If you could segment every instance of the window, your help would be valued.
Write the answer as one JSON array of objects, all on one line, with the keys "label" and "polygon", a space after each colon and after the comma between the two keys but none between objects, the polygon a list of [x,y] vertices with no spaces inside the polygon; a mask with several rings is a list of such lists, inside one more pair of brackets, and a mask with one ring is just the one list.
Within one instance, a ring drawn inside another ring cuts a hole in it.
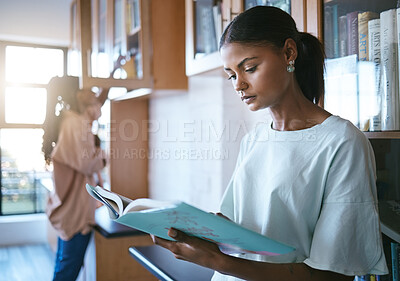
[{"label": "window", "polygon": [[1,183],[0,196],[0,215],[35,213],[44,211],[48,184],[51,180],[51,174],[46,170],[43,155],[41,150],[43,132],[42,125],[45,119],[46,105],[46,85],[53,76],[62,76],[66,73],[67,49],[59,47],[23,44],[8,42],[0,42],[0,144],[1,168],[0,179]]}]

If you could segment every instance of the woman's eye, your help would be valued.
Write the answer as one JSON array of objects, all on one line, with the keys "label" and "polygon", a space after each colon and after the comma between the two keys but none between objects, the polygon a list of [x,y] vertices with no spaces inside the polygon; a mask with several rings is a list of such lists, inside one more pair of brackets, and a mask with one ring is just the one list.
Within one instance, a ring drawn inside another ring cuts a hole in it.
[{"label": "woman's eye", "polygon": [[255,71],[257,67],[258,66],[254,66],[254,67],[249,68],[244,71],[249,72],[251,73]]},{"label": "woman's eye", "polygon": [[233,78],[233,80],[237,78],[236,77],[235,75],[232,75],[228,77],[228,80],[232,80]]}]

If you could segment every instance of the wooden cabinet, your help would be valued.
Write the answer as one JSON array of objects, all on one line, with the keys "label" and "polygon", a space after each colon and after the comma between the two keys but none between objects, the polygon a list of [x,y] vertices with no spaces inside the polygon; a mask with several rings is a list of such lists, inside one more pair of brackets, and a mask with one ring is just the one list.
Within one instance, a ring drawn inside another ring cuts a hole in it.
[{"label": "wooden cabinet", "polygon": [[[116,100],[111,100],[111,117],[109,129],[110,182],[113,190],[131,198],[143,197],[147,196],[147,128],[144,123],[148,120],[148,106],[149,102],[146,98],[168,94],[185,92],[187,88],[187,79],[185,71],[185,0],[76,0],[71,4],[72,26],[71,48],[80,54],[80,80],[82,88],[103,87],[121,87],[126,88],[128,93]],[[122,56],[124,61],[111,77],[117,61]],[[144,94],[145,98],[136,98]]]},{"label": "wooden cabinet", "polygon": [[[189,76],[198,74],[220,68],[222,69],[222,62],[218,51],[219,39],[223,30],[236,15],[243,11],[253,3],[264,2],[262,1],[236,0],[222,0],[218,1],[208,0],[186,0],[186,74]],[[280,3],[280,5],[285,5],[295,20],[299,30],[304,30],[306,17],[305,16],[305,0],[289,0],[285,1],[267,1],[273,4]]]},{"label": "wooden cabinet", "polygon": [[[184,20],[185,7],[184,0],[174,0],[168,1],[154,0],[150,1],[140,0],[77,0],[76,9],[80,34],[79,35],[78,49],[80,56],[81,76],[81,87],[90,88],[94,86],[103,87],[125,87],[128,91],[143,88],[160,90],[181,89],[187,89],[187,78],[185,74],[184,49],[185,45]],[[120,60],[122,65],[111,75],[116,66]]]}]

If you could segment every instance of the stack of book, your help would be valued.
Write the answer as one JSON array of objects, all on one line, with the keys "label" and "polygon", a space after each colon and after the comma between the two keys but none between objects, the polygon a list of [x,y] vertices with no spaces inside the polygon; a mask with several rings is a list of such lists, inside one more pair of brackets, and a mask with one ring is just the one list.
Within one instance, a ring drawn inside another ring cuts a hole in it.
[{"label": "stack of book", "polygon": [[[367,11],[342,11],[339,4],[333,4],[324,6],[325,12],[324,43],[327,56],[327,67],[326,80],[329,87],[329,78],[337,81],[348,78],[349,73],[356,79],[352,82],[358,84],[338,93],[338,89],[327,89],[327,109],[351,121],[361,129],[367,131],[383,131],[400,130],[399,68],[399,53],[400,9],[395,8],[381,12]],[[356,56],[356,67],[351,70],[336,76],[331,75],[332,71],[331,67],[343,63],[348,63],[349,57]],[[334,100],[340,98],[338,95],[350,97],[350,104],[344,107],[337,104],[329,104],[329,100]],[[357,106],[354,105],[353,96],[357,96]]]}]

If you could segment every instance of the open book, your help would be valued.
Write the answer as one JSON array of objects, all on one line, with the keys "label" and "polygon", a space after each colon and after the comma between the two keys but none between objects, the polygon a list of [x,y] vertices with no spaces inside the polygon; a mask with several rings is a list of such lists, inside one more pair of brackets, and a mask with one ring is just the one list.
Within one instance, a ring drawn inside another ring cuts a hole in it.
[{"label": "open book", "polygon": [[144,198],[133,200],[107,190],[99,186],[94,187],[87,184],[86,189],[90,195],[108,207],[110,217],[117,222],[150,234],[169,240],[174,241],[167,233],[170,228],[174,228],[184,232],[189,235],[198,237],[216,243],[224,253],[251,253],[265,255],[278,255],[292,252],[294,248],[269,238],[265,236],[243,227],[229,220],[214,214],[206,212],[183,202],[167,202]]}]

